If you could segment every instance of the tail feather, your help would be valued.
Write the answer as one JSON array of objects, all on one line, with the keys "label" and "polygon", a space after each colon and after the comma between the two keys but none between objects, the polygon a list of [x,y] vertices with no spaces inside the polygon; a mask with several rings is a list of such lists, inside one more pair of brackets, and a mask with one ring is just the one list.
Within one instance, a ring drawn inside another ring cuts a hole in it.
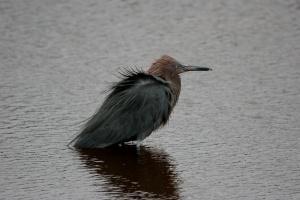
[{"label": "tail feather", "polygon": [[[91,133],[82,133],[80,134],[70,142],[70,145],[75,147],[76,148],[104,148],[112,145],[117,142],[113,140],[110,136],[114,135],[110,133],[105,134],[101,134],[101,131],[95,131]],[[113,141],[115,142],[112,142]]]}]

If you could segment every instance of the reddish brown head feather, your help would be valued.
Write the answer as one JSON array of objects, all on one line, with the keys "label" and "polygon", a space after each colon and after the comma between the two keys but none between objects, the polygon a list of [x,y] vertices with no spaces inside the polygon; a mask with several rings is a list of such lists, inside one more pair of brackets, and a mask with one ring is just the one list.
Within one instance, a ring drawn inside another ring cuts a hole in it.
[{"label": "reddish brown head feather", "polygon": [[180,65],[180,63],[173,58],[167,55],[163,55],[163,56],[154,62],[151,66],[148,71],[149,74],[153,75],[158,76],[168,81],[173,81],[171,80],[175,77],[173,76],[179,77],[177,71],[176,72],[177,65]]},{"label": "reddish brown head feather", "polygon": [[167,55],[163,55],[163,56],[154,62],[151,66],[148,71],[149,74],[159,76],[167,80],[171,76],[175,74],[177,74],[176,71],[176,66],[180,63],[173,58]]},{"label": "reddish brown head feather", "polygon": [[177,98],[175,99],[177,99],[180,93],[181,86],[181,82],[180,77],[177,71],[177,66],[181,64],[178,61],[171,57],[167,55],[163,55],[163,56],[154,62],[151,66],[148,71],[148,73],[154,76],[158,76],[158,77],[162,78],[170,83],[171,90],[173,91]]}]

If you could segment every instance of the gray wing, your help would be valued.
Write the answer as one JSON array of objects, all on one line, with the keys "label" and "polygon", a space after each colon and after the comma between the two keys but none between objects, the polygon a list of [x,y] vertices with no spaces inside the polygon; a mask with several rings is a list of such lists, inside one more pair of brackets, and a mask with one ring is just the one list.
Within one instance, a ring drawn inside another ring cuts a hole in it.
[{"label": "gray wing", "polygon": [[151,132],[167,122],[171,111],[170,102],[171,93],[168,84],[158,80],[149,75],[143,74],[134,74],[114,86],[112,91],[96,114],[92,117],[83,130],[74,140],[75,147],[84,148],[101,148],[128,141],[137,140],[142,140],[149,135]]}]

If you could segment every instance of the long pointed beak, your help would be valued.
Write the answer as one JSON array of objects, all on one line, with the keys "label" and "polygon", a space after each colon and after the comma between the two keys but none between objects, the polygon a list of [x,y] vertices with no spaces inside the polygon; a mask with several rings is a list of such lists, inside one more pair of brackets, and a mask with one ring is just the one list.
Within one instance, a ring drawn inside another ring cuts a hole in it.
[{"label": "long pointed beak", "polygon": [[188,66],[183,65],[182,68],[183,72],[190,71],[212,71],[212,69],[208,67],[200,66],[194,66],[186,65]]}]

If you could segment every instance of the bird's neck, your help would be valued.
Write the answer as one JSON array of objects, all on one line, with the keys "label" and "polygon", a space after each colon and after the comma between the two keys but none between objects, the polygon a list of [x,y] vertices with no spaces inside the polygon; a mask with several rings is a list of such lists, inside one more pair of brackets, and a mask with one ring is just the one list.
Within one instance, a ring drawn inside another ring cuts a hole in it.
[{"label": "bird's neck", "polygon": [[180,76],[176,73],[163,73],[160,71],[155,71],[149,72],[148,70],[148,73],[154,76],[156,76],[163,79],[167,82],[168,82],[170,87],[171,91],[173,94],[174,99],[171,101],[174,107],[177,102],[181,89],[181,81]]},{"label": "bird's neck", "polygon": [[170,82],[170,86],[171,90],[174,95],[174,98],[172,103],[174,108],[174,106],[175,106],[178,100],[180,94],[181,88],[181,80],[179,75],[177,74],[175,74],[175,75],[171,77],[167,77],[166,81]]},{"label": "bird's neck", "polygon": [[164,78],[167,82],[171,83],[170,84],[171,90],[178,96],[179,96],[181,88],[181,80],[179,75],[177,74],[173,74],[175,75],[167,76]]}]

